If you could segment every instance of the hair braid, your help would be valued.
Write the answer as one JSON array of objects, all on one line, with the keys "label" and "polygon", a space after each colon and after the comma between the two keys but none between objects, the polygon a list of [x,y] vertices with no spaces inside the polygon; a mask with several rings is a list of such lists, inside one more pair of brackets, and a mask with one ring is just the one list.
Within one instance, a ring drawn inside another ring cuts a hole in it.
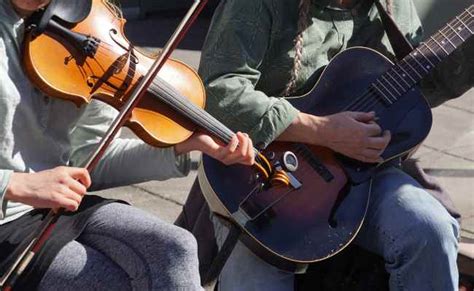
[{"label": "hair braid", "polygon": [[[295,55],[290,79],[287,84],[285,89],[283,92],[283,96],[289,96],[294,90],[296,85],[296,81],[300,71],[302,63],[301,63],[303,51],[303,43],[304,45],[303,34],[304,30],[308,27],[308,17],[310,9],[311,4],[311,0],[300,0],[299,9],[298,29],[298,33],[294,40],[295,46]],[[391,15],[393,11],[393,0],[385,0],[388,14]]]},{"label": "hair braid", "polygon": [[293,64],[293,68],[291,72],[291,77],[283,93],[284,96],[289,96],[295,88],[296,84],[296,80],[298,76],[302,63],[301,64],[303,49],[303,33],[305,29],[306,29],[308,25],[308,21],[307,21],[310,9],[311,4],[311,0],[300,0],[299,9],[298,29],[298,33],[294,41],[295,45],[295,55]]}]

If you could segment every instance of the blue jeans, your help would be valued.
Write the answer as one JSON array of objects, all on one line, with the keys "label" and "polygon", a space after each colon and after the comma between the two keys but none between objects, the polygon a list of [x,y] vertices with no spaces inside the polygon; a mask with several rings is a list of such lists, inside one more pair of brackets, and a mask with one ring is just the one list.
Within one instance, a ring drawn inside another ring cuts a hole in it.
[{"label": "blue jeans", "polygon": [[[458,290],[457,245],[459,226],[457,222],[436,199],[429,194],[412,178],[397,168],[389,167],[379,172],[374,179],[372,195],[365,223],[355,241],[356,244],[383,257],[385,261],[386,270],[390,273],[389,285],[391,290],[438,290],[443,291]],[[261,260],[239,242],[224,267],[219,279],[220,290],[226,291],[233,290],[259,291],[266,290],[276,291],[285,290],[293,290],[294,282],[294,275],[277,269]],[[226,236],[227,228],[214,219],[218,244],[222,244]]]}]

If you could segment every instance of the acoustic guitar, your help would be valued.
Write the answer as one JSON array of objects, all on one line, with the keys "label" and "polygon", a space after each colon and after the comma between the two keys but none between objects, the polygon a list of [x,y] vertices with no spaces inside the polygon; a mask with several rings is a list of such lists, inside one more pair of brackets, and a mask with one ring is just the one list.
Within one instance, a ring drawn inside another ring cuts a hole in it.
[{"label": "acoustic guitar", "polygon": [[294,270],[306,264],[326,259],[338,253],[352,241],[362,226],[367,209],[371,190],[371,179],[378,167],[405,154],[421,143],[429,133],[432,123],[432,116],[430,108],[417,85],[436,65],[472,36],[474,28],[474,5],[472,5],[396,64],[372,49],[361,47],[350,48],[336,55],[325,68],[309,93],[288,100],[300,111],[315,115],[322,116],[344,111],[375,111],[379,119],[377,123],[385,130],[392,132],[391,142],[382,155],[385,162],[380,164],[366,164],[340,155],[327,148],[291,142],[274,142],[262,153],[278,168],[290,174],[288,187],[276,187],[253,168],[239,165],[227,166],[205,155],[198,173],[200,186],[212,211],[235,222],[243,231],[242,241],[255,253],[268,262],[282,269]]}]

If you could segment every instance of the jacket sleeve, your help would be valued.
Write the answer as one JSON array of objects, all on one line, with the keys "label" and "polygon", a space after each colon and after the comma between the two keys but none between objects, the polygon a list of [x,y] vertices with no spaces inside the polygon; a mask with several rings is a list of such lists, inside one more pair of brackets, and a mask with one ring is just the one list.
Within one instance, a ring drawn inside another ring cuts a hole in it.
[{"label": "jacket sleeve", "polygon": [[249,133],[255,144],[267,145],[285,130],[295,118],[298,112],[289,102],[284,99],[266,95],[261,91],[254,89],[261,75],[259,67],[264,58],[271,34],[271,24],[272,18],[271,7],[263,0],[227,0],[221,2],[216,11],[203,48],[199,72],[205,84],[208,96],[207,109],[210,113],[234,131],[238,130]]},{"label": "jacket sleeve", "polygon": [[[148,145],[138,139],[132,139],[116,138],[108,148],[105,154],[91,175],[93,182],[93,190],[127,185],[152,180],[163,180],[174,177],[181,177],[187,175],[190,169],[191,162],[188,154],[176,156],[173,148],[156,148]],[[72,166],[83,166],[106,132],[117,113],[113,108],[99,101],[93,101],[87,108],[72,133],[72,149],[70,160]]]},{"label": "jacket sleeve", "polygon": [[0,170],[0,201],[1,205],[0,220],[2,220],[6,217],[7,205],[7,200],[5,199],[6,191],[7,187],[9,183],[10,177],[13,172],[14,171],[8,170],[2,170],[4,169]]}]

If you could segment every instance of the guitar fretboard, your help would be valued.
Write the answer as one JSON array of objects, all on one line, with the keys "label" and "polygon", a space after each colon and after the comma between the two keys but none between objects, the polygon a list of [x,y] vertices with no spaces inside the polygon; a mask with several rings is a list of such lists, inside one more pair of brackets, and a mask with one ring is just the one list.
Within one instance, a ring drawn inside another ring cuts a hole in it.
[{"label": "guitar fretboard", "polygon": [[474,5],[471,5],[435,34],[422,43],[408,55],[375,81],[371,86],[371,90],[376,93],[385,104],[389,105],[395,102],[405,93],[416,84],[422,80],[432,69],[455,50],[469,38],[473,35],[474,27]]}]

